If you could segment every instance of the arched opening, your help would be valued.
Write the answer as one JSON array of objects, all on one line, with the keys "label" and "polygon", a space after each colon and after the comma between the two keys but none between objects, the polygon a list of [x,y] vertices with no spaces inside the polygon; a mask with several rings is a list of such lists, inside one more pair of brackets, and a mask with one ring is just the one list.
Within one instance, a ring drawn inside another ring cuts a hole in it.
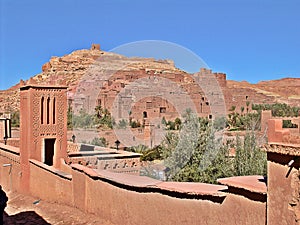
[{"label": "arched opening", "polygon": [[41,124],[45,123],[44,122],[44,97],[42,97],[41,100],[41,116],[40,114],[41,120]]},{"label": "arched opening", "polygon": [[47,100],[47,108],[46,106],[47,114],[47,118],[46,116],[47,124],[51,123],[50,122],[50,97],[48,97]]},{"label": "arched opening", "polygon": [[55,124],[56,116],[55,117],[56,110],[55,106],[56,108],[56,100],[54,97],[53,102],[53,124]]}]

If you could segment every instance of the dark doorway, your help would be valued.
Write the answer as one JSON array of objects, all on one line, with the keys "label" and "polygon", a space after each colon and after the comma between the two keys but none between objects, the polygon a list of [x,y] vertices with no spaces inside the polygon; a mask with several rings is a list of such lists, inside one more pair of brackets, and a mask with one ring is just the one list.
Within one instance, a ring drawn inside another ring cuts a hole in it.
[{"label": "dark doorway", "polygon": [[45,141],[44,158],[44,163],[50,166],[54,165],[53,164],[54,149],[55,143],[55,139],[47,139],[43,140]]},{"label": "dark doorway", "polygon": [[143,113],[143,118],[147,118],[147,112],[145,110]]}]

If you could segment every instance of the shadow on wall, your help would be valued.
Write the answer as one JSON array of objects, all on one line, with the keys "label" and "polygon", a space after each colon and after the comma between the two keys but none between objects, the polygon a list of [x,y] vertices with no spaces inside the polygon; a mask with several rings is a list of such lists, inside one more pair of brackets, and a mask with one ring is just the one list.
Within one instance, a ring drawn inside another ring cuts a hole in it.
[{"label": "shadow on wall", "polygon": [[24,211],[26,212],[21,212],[17,214],[13,215],[8,215],[5,211],[3,215],[3,220],[4,224],[34,224],[45,225],[49,225],[51,224],[46,221],[34,211]]}]

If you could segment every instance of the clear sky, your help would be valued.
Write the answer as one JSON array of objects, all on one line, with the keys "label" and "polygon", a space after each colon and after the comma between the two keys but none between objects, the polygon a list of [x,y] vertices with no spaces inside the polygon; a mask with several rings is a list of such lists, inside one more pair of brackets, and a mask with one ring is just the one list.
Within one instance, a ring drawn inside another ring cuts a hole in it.
[{"label": "clear sky", "polygon": [[262,80],[277,79],[284,77],[300,77],[300,0],[188,0],[184,1],[168,0],[55,0],[48,1],[34,0],[0,0],[0,55],[0,89],[5,89],[19,82],[20,79],[26,79],[41,72],[41,66],[53,56],[62,56],[77,49],[90,48],[91,43],[101,43],[101,49],[108,51],[120,45],[136,41],[149,40],[160,40],[175,43],[185,47],[200,56],[213,71],[226,73],[229,80],[246,80],[252,83]]}]

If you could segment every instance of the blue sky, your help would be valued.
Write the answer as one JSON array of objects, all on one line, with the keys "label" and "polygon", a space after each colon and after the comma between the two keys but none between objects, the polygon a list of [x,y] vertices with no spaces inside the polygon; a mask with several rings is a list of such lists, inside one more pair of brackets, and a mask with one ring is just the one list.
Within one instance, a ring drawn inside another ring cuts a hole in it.
[{"label": "blue sky", "polygon": [[146,40],[160,40],[175,43],[189,49],[202,58],[213,71],[226,73],[229,80],[246,80],[253,83],[263,80],[276,79],[284,77],[300,77],[300,0],[294,0],[188,0],[184,1],[160,0],[145,1],[141,0],[55,0],[48,1],[32,0],[0,0],[0,39],[0,89],[5,89],[19,82],[20,79],[26,79],[41,72],[41,66],[53,56],[61,56],[69,53],[77,49],[90,48],[91,43],[100,43],[102,49],[107,51],[120,45],[132,42]]}]

